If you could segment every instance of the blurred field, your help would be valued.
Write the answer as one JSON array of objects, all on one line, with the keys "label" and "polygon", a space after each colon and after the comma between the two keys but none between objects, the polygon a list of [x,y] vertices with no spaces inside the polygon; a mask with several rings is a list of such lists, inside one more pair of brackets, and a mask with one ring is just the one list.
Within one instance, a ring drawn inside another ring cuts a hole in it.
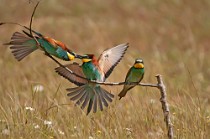
[{"label": "blurred field", "polygon": [[[124,58],[111,75],[108,81],[123,81],[128,69],[133,63],[136,58],[140,57],[144,59],[146,71],[143,82],[156,83],[155,74],[162,74],[167,90],[175,136],[176,139],[206,139],[210,138],[210,39],[210,0],[204,0],[195,1],[187,0],[173,0],[169,1],[165,0],[160,1],[154,0],[110,0],[102,1],[94,0],[78,1],[68,0],[43,0],[40,4],[35,15],[33,26],[34,29],[44,34],[64,42],[77,53],[95,53],[98,57],[103,50],[121,43],[129,42],[130,46]],[[66,95],[66,88],[75,86],[55,73],[54,68],[58,66],[50,59],[44,56],[42,52],[38,51],[32,54],[21,62],[17,62],[7,47],[1,45],[0,58],[0,138],[82,138],[86,139],[105,138],[118,138],[122,139],[127,138],[158,139],[167,138],[167,134],[164,121],[160,102],[159,101],[160,95],[157,89],[152,88],[138,87],[129,92],[127,96],[120,101],[116,97],[110,107],[101,112],[87,116],[79,107],[75,107]],[[29,25],[29,20],[35,3],[30,3],[26,0],[0,0],[0,21],[14,21],[25,25]],[[0,26],[0,44],[8,42],[13,32],[21,30],[21,28],[11,25]],[[122,87],[108,87],[116,96]],[[42,86],[43,88],[36,90],[36,86]]]}]

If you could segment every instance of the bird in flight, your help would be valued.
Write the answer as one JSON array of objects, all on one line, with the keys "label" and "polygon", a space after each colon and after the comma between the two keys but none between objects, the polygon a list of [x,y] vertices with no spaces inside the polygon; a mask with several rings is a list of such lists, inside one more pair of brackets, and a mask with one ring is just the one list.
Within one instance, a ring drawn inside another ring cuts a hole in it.
[{"label": "bird in flight", "polygon": [[[74,59],[75,58],[79,58],[81,57],[69,49],[68,48],[63,42],[59,41],[49,37],[43,35],[33,30],[32,31],[35,35],[34,37],[27,32],[23,30],[23,33],[17,32],[13,33],[11,40],[9,43],[5,43],[5,45],[10,45],[10,49],[11,49],[13,54],[18,61],[20,61],[34,51],[40,48],[42,51],[43,49],[49,54],[54,56],[58,58],[66,61],[70,61]],[[37,40],[40,45],[40,46],[37,44]],[[34,38],[35,36],[36,40]],[[41,48],[39,47],[41,46]]]},{"label": "bird in flight", "polygon": [[[108,108],[108,102],[112,102],[114,95],[110,93],[106,90],[101,87],[100,84],[90,82],[87,80],[93,80],[101,82],[104,82],[109,76],[115,67],[120,61],[124,55],[128,47],[128,43],[124,44],[121,44],[114,47],[106,50],[102,53],[98,59],[92,54],[89,54],[82,56],[83,65],[80,65],[77,63],[70,64],[65,66],[67,68],[61,67],[59,67],[55,69],[57,73],[67,79],[71,82],[78,86],[78,87],[66,89],[70,92],[67,94],[70,98],[70,100],[75,101],[77,105],[81,105],[82,110],[83,109],[88,105],[87,110],[87,115],[91,112],[92,108],[94,114],[96,112],[98,108],[102,111],[104,106]],[[80,77],[70,73],[66,68],[70,69],[72,71],[76,74],[80,76]],[[82,77],[84,78],[79,78]]]}]

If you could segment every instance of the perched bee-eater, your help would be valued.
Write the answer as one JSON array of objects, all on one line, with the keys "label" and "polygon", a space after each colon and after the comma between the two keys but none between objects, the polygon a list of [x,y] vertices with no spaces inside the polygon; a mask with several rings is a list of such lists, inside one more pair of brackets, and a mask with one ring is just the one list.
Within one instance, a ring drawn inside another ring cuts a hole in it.
[{"label": "perched bee-eater", "polygon": [[[53,39],[49,37],[44,36],[41,34],[33,30],[31,31],[36,34],[34,37],[36,38],[40,45],[39,47],[36,41],[33,37],[32,35],[31,35],[25,31],[22,32],[24,33],[16,32],[12,35],[11,40],[10,42],[5,44],[6,45],[10,45],[10,49],[11,49],[13,54],[18,61],[20,61],[31,53],[39,48],[42,50],[45,49],[46,52],[56,57],[66,61],[70,61],[74,59],[75,57],[78,58],[80,57],[70,50],[69,50],[65,44],[57,40]],[[26,26],[25,28],[29,30]],[[41,45],[41,49],[40,47]]]},{"label": "perched bee-eater", "polygon": [[[141,82],[142,78],[143,80],[144,74],[144,64],[142,59],[136,59],[134,64],[129,70],[126,76],[125,83],[130,83],[134,82],[138,83]],[[134,87],[136,86],[134,85],[125,84],[122,91],[117,95],[121,98],[118,99],[120,99],[126,95],[127,91],[128,91]]]},{"label": "perched bee-eater", "polygon": [[[79,64],[75,63],[67,65],[65,66],[68,68],[78,75],[86,78],[90,80],[93,80],[103,82],[108,78],[111,73],[116,65],[119,63],[128,47],[128,44],[122,44],[104,51],[100,56],[98,60],[97,60],[95,56],[91,54],[85,55],[84,55],[82,59],[83,63],[81,66]],[[66,94],[70,97],[70,100],[76,101],[76,104],[79,105],[81,104],[81,108],[84,109],[88,103],[87,114],[93,109],[94,114],[97,110],[98,106],[102,112],[104,106],[108,107],[108,102],[112,102],[112,98],[115,96],[101,87],[100,84],[94,83],[92,83],[87,80],[78,77],[73,74],[69,73],[66,69],[62,67],[59,67],[55,69],[59,74],[78,86],[80,86],[79,87],[67,89],[70,93]]]}]

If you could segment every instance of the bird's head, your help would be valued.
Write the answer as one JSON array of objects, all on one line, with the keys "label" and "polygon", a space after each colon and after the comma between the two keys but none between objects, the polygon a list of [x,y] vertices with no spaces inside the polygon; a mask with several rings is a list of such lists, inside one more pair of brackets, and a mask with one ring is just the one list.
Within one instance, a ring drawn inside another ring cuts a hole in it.
[{"label": "bird's head", "polygon": [[144,63],[142,59],[138,58],[135,60],[134,67],[134,68],[141,69],[145,68],[144,67]]},{"label": "bird's head", "polygon": [[94,55],[92,54],[85,54],[87,55],[83,55],[82,58],[83,63],[86,63],[92,61],[94,59]]}]

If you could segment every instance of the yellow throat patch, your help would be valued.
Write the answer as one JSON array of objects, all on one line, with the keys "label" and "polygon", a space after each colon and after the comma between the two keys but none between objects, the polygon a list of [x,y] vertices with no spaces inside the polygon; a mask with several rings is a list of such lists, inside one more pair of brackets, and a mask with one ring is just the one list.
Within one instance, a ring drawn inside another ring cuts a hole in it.
[{"label": "yellow throat patch", "polygon": [[84,58],[81,60],[85,63],[91,61],[91,59]]},{"label": "yellow throat patch", "polygon": [[138,68],[144,68],[144,65],[141,63],[137,63],[133,65],[135,66],[133,67]]}]

